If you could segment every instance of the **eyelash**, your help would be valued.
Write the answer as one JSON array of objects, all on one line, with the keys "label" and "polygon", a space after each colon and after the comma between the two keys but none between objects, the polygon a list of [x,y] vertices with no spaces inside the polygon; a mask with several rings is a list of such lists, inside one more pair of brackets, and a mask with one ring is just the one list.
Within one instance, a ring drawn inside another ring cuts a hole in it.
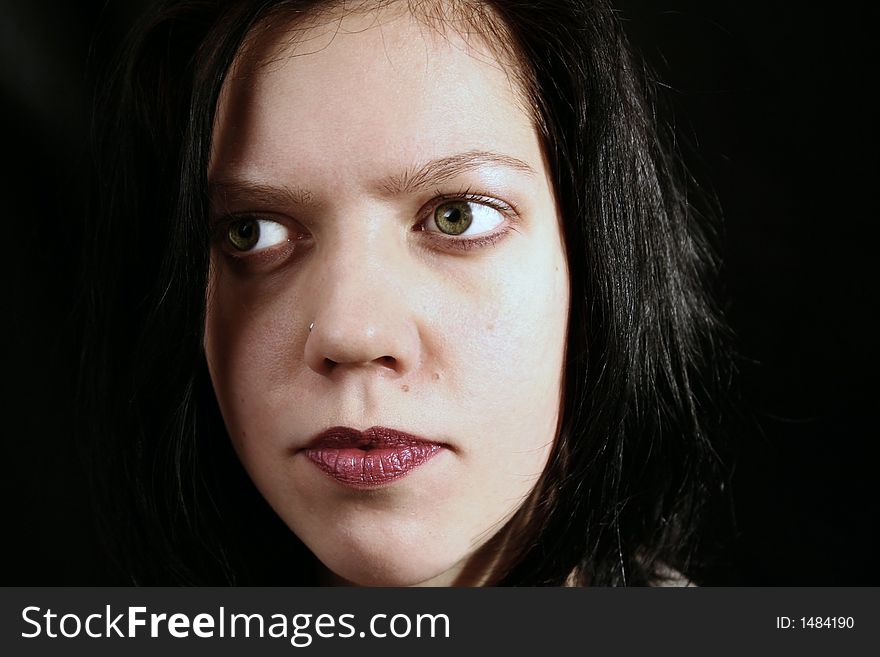
[{"label": "eyelash", "polygon": [[284,244],[254,252],[236,252],[228,246],[228,232],[231,225],[238,221],[247,220],[266,220],[284,224],[283,220],[270,213],[248,212],[224,215],[214,220],[212,229],[212,241],[218,244],[223,252],[241,266],[258,266],[262,264],[269,265],[279,260],[279,250],[284,249],[286,253],[281,257],[286,257],[293,248],[303,237],[294,235],[288,238]]},{"label": "eyelash", "polygon": [[[451,194],[436,190],[432,199],[427,206],[427,210],[422,213],[423,217],[418,224],[420,232],[425,233],[444,245],[460,251],[469,251],[493,245],[516,228],[508,222],[513,218],[519,216],[516,206],[481,194],[475,193],[468,187]],[[432,217],[438,206],[449,201],[461,201],[482,204],[497,211],[507,219],[508,223],[485,234],[474,237],[460,237],[444,236],[434,231],[428,231],[424,226]]]}]

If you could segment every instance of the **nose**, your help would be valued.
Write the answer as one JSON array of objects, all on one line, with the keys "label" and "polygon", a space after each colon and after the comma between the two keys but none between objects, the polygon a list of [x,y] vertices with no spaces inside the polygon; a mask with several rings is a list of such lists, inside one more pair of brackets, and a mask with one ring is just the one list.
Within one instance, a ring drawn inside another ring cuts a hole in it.
[{"label": "nose", "polygon": [[[304,359],[309,368],[323,376],[333,376],[349,370],[367,369],[386,377],[401,377],[418,363],[420,345],[418,325],[414,310],[406,301],[412,291],[404,289],[404,284],[412,278],[406,275],[405,266],[386,254],[357,254],[351,249],[344,249],[345,257],[326,257],[310,294],[315,301],[308,335],[305,347]],[[359,249],[365,250],[362,242]]]}]

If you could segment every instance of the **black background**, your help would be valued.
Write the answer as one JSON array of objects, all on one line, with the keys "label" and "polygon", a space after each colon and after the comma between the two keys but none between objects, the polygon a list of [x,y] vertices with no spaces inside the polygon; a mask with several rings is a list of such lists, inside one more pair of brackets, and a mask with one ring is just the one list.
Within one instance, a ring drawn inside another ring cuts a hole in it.
[{"label": "black background", "polygon": [[[726,225],[723,256],[728,316],[740,342],[742,406],[758,421],[735,430],[732,490],[737,528],[706,584],[795,585],[877,585],[880,581],[873,566],[877,523],[875,402],[878,352],[875,223],[878,219],[878,109],[875,101],[878,10],[866,2],[807,8],[802,2],[617,2],[632,39],[665,83],[689,166],[720,203]],[[62,2],[41,1],[0,3],[0,96],[2,112],[2,229],[5,382],[0,480],[2,487],[2,585],[110,584],[95,536],[84,473],[72,428],[78,355],[72,312],[76,301],[87,171],[88,59],[106,60],[145,2]]]}]

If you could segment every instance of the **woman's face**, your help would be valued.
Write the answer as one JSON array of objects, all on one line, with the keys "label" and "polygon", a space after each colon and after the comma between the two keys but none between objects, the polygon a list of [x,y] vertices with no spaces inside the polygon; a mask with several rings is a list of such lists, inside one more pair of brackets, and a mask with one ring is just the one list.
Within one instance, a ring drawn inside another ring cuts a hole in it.
[{"label": "woman's face", "polygon": [[475,583],[492,556],[484,547],[522,505],[545,467],[557,431],[569,300],[568,274],[556,208],[539,141],[509,64],[502,64],[479,37],[426,26],[404,10],[351,14],[321,25],[268,37],[237,63],[221,94],[209,175],[216,232],[212,255],[205,343],[209,369],[226,426],[244,467],[272,508],[335,576],[360,585],[391,585]]}]

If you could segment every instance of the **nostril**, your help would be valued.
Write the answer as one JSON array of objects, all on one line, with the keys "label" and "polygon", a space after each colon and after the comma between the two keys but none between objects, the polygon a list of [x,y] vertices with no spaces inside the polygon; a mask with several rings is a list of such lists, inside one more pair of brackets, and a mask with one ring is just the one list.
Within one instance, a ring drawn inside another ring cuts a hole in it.
[{"label": "nostril", "polygon": [[[391,369],[395,369],[398,363],[397,359],[391,356],[383,356],[373,359],[372,363]],[[323,368],[325,373],[333,371],[336,367],[340,365],[340,361],[338,361],[325,357],[322,361]]]}]

